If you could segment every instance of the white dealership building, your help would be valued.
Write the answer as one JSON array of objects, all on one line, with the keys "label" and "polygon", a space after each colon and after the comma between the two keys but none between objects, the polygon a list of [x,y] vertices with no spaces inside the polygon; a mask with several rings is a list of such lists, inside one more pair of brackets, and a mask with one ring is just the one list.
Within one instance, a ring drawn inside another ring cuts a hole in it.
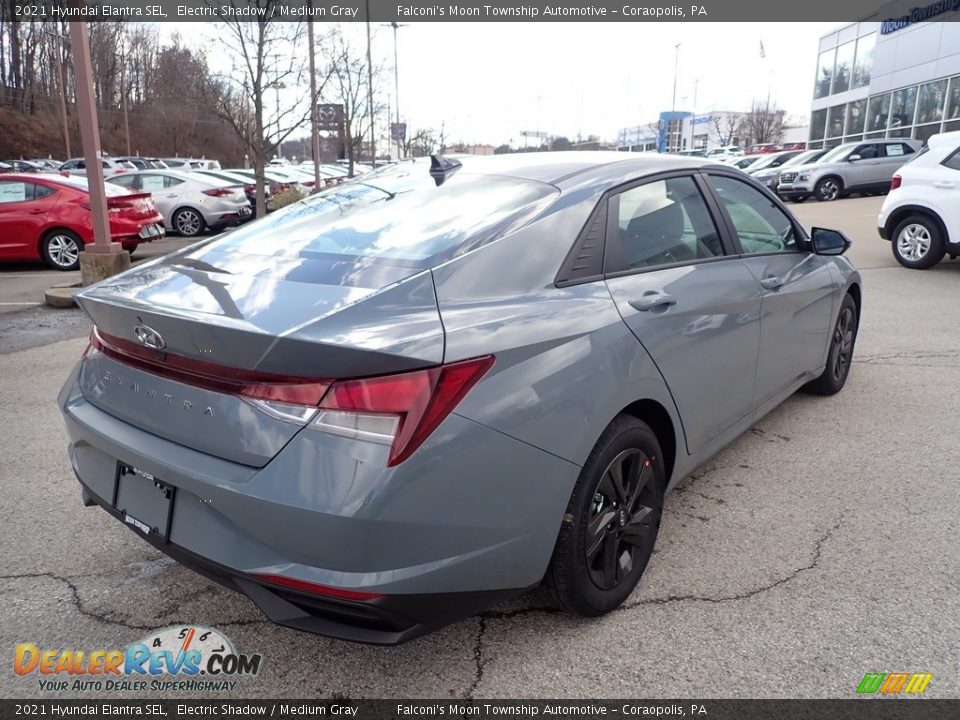
[{"label": "white dealership building", "polygon": [[925,140],[935,133],[960,129],[960,12],[944,11],[947,5],[938,2],[887,18],[881,14],[877,21],[852,23],[838,28],[820,39],[810,120],[810,147],[835,146],[845,142],[887,137],[910,137]]}]

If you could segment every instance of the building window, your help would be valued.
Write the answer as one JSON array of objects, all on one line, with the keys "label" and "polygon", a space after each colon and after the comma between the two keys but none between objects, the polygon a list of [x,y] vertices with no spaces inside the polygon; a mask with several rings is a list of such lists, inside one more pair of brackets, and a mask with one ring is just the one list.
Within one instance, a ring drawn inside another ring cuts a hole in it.
[{"label": "building window", "polygon": [[[912,125],[915,113],[917,97],[917,87],[913,86],[899,90],[893,93],[893,99],[890,111],[890,122],[889,127],[891,130]],[[894,135],[899,137],[902,135]]]},{"label": "building window", "polygon": [[844,104],[829,108],[828,112],[826,128],[826,136],[831,138],[835,137],[839,137],[843,135],[845,108]]},{"label": "building window", "polygon": [[947,80],[942,80],[920,86],[917,113],[917,123],[922,124],[938,122],[942,119],[947,89]]},{"label": "building window", "polygon": [[867,132],[882,131],[886,129],[890,108],[891,97],[889,93],[884,95],[869,98]]},{"label": "building window", "polygon": [[830,94],[833,74],[835,49],[831,49],[820,54],[817,73],[814,98],[826,97]]},{"label": "building window", "polygon": [[818,110],[813,112],[811,117],[810,134],[810,139],[815,141],[818,140],[822,140],[825,136],[825,128],[827,111],[825,110]]},{"label": "building window", "polygon": [[912,137],[913,128],[901,126],[901,127],[894,128],[888,131],[887,137],[892,138],[897,138],[902,137],[907,138]]},{"label": "building window", "polygon": [[855,46],[855,41],[851,41],[837,48],[835,66],[833,77],[832,94],[848,91],[851,86],[851,74],[853,69]]},{"label": "building window", "polygon": [[948,93],[946,119],[960,118],[960,76],[955,76],[950,81],[950,88]]},{"label": "building window", "polygon": [[866,111],[867,100],[865,99],[848,103],[847,108],[846,131],[849,134],[862,134],[864,131]]},{"label": "building window", "polygon": [[940,123],[935,123],[930,125],[918,126],[914,132],[914,137],[926,143],[932,135],[937,134],[940,130]]},{"label": "building window", "polygon": [[874,33],[860,38],[857,42],[856,53],[856,57],[853,68],[852,87],[862,87],[869,84],[872,65],[872,55],[876,38],[876,34]]},{"label": "building window", "polygon": [[949,122],[944,123],[943,132],[960,131],[960,120]]}]

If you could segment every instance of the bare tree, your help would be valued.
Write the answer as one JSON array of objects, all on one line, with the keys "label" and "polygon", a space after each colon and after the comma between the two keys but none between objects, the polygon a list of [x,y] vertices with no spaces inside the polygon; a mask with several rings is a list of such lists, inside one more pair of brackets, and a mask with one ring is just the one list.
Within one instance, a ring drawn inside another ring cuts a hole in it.
[{"label": "bare tree", "polygon": [[403,144],[404,148],[405,157],[420,157],[431,155],[437,149],[437,140],[433,130],[429,129],[420,129],[409,133]]},{"label": "bare tree", "polygon": [[[330,86],[327,98],[343,107],[343,124],[345,152],[350,176],[354,175],[354,165],[358,155],[362,154],[365,136],[370,132],[370,105],[368,101],[368,89],[372,83],[373,94],[377,95],[377,87],[381,74],[381,68],[374,65],[371,78],[364,50],[356,47],[338,25],[330,34],[328,41],[330,60],[326,73]],[[374,114],[379,110],[375,106]],[[369,140],[368,147],[373,147]]]},{"label": "bare tree", "polygon": [[[231,0],[231,5],[257,8],[257,19],[222,21],[219,41],[233,59],[233,70],[218,82],[218,99],[217,114],[231,126],[240,140],[248,147],[256,177],[257,193],[257,216],[265,214],[264,171],[268,155],[276,150],[286,138],[309,122],[312,108],[326,85],[327,77],[318,79],[317,97],[310,97],[310,91],[289,94],[283,105],[280,101],[281,90],[309,87],[306,76],[306,64],[297,49],[303,45],[305,26],[301,21],[272,19],[282,17],[280,6],[284,5],[283,0]],[[275,93],[276,107],[270,108],[269,95],[271,91]]]},{"label": "bare tree", "polygon": [[777,144],[783,139],[784,111],[778,108],[768,100],[763,103],[754,102],[749,112],[744,119],[744,130],[748,138],[748,144]]},{"label": "bare tree", "polygon": [[740,113],[730,112],[718,113],[712,115],[712,124],[718,140],[719,145],[726,146],[734,144],[734,140],[741,134],[743,127],[743,118]]}]

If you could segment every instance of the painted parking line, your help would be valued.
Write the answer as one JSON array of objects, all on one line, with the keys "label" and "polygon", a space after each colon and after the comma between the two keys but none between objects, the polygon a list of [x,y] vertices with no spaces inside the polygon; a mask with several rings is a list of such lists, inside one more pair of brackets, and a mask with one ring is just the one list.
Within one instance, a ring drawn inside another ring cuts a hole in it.
[{"label": "painted parking line", "polygon": [[19,278],[44,278],[63,277],[68,278],[77,273],[74,271],[61,274],[56,272],[44,273],[22,273],[12,272],[0,273],[0,277]]},{"label": "painted parking line", "polygon": [[0,306],[29,306],[40,305],[44,303],[33,301],[35,302],[0,302]]}]

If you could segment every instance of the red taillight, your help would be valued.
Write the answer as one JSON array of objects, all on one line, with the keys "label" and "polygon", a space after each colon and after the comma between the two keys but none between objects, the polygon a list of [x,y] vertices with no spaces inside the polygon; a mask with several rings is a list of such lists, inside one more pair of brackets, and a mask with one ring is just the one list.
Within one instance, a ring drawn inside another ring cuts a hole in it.
[{"label": "red taillight", "polygon": [[253,576],[265,582],[282,586],[310,594],[322,595],[350,600],[369,600],[381,598],[383,594],[343,589],[314,583],[278,575],[268,574],[256,574]]},{"label": "red taillight", "polygon": [[249,184],[244,186],[244,191],[247,193],[254,193],[256,190],[256,186],[253,184]]},{"label": "red taillight", "polygon": [[486,356],[432,368],[395,375],[335,382],[320,404],[321,410],[313,424],[326,432],[354,437],[392,439],[387,465],[394,466],[404,461],[423,443],[494,363],[494,356]]},{"label": "red taillight", "polygon": [[893,174],[891,181],[891,189],[898,189],[901,185],[902,179],[899,174]]},{"label": "red taillight", "polygon": [[215,391],[236,394],[253,399],[316,407],[330,386],[330,381],[324,380],[244,370],[166,353],[160,353],[128,341],[105,334],[94,328],[90,341],[93,348],[121,362],[176,381]]},{"label": "red taillight", "polygon": [[203,190],[202,193],[209,196],[214,197],[222,197],[231,195],[232,193],[229,189],[225,188],[213,188],[211,189]]}]

